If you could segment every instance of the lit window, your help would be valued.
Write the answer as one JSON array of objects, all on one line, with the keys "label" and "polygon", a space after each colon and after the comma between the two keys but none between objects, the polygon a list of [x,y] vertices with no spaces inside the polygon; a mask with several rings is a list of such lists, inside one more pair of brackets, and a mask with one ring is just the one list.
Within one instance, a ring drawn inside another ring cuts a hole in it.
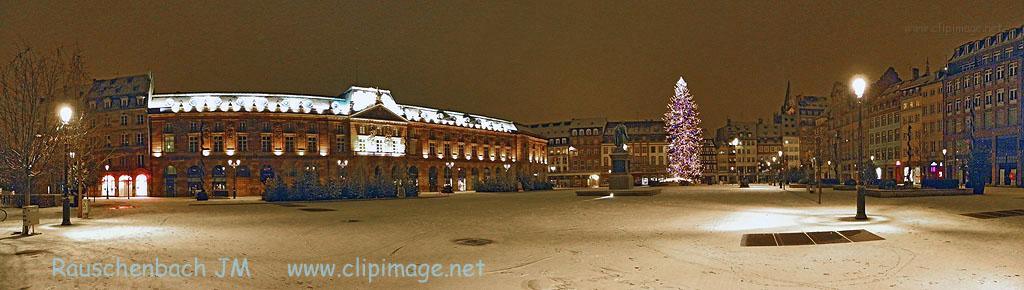
[{"label": "lit window", "polygon": [[168,153],[173,153],[175,150],[174,141],[175,143],[175,136],[172,134],[167,134],[163,135],[163,152]]},{"label": "lit window", "polygon": [[240,152],[244,152],[248,151],[248,143],[247,136],[241,135],[236,137],[236,150]]}]

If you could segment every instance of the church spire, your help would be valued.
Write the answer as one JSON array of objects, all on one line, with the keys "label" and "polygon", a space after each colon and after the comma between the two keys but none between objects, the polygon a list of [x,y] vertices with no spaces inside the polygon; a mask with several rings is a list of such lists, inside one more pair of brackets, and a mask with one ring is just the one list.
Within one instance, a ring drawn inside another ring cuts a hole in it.
[{"label": "church spire", "polygon": [[785,96],[784,101],[781,107],[781,112],[784,114],[789,110],[789,106],[791,102],[790,98],[791,88],[790,82],[791,81],[787,80],[787,84]]}]

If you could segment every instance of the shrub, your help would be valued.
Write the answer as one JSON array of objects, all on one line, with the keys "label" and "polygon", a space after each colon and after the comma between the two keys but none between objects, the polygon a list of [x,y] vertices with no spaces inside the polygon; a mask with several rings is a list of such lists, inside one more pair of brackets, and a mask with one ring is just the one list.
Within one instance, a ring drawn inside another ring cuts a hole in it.
[{"label": "shrub", "polygon": [[537,182],[533,183],[533,186],[531,190],[551,190],[554,188],[554,184],[549,182],[544,181],[542,182]]},{"label": "shrub", "polygon": [[945,189],[954,189],[959,187],[959,181],[950,179],[944,180],[935,180],[927,179],[922,181],[922,187],[928,188]]},{"label": "shrub", "polygon": [[475,188],[477,192],[516,192],[516,182],[506,177],[499,175],[499,176],[481,181],[475,184]]},{"label": "shrub", "polygon": [[554,185],[535,176],[529,175],[521,175],[518,177],[518,181],[524,191],[543,190],[549,190],[553,189]]},{"label": "shrub", "polygon": [[[326,184],[321,184],[316,174],[308,173],[297,178],[293,184],[289,185],[279,178],[268,180],[264,193],[264,199],[268,201],[304,201],[321,200],[383,198],[396,198],[398,186],[393,179],[384,177],[373,180],[367,180],[359,176],[355,176],[341,180],[329,180]],[[411,185],[406,187],[407,195],[411,192],[413,197],[417,195],[415,187]]]},{"label": "shrub", "polygon": [[879,187],[882,189],[888,189],[890,190],[895,189],[896,185],[896,181],[894,180],[883,180],[879,182]]},{"label": "shrub", "polygon": [[279,178],[275,178],[268,180],[264,194],[264,200],[269,201],[284,201],[289,200],[289,189],[287,185]]}]

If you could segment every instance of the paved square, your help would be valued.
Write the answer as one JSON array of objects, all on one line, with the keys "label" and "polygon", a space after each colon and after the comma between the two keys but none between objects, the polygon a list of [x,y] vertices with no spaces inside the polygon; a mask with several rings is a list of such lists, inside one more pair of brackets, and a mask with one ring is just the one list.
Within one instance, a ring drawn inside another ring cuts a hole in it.
[{"label": "paved square", "polygon": [[[186,199],[99,200],[91,220],[74,219],[74,226],[60,228],[57,208],[45,208],[41,235],[23,238],[7,235],[19,229],[17,212],[0,227],[0,289],[119,288],[227,289],[241,287],[264,289],[329,288],[540,289],[1024,289],[1024,247],[1024,216],[977,220],[960,214],[1024,208],[1024,190],[995,188],[982,196],[867,199],[869,221],[853,221],[855,193],[825,190],[821,206],[815,196],[803,190],[784,191],[760,185],[744,189],[727,186],[664,187],[663,193],[652,197],[579,198],[570,190],[514,193],[466,193],[444,198],[269,204],[250,199],[198,202]],[[219,257],[247,258],[253,278],[53,278],[51,268],[55,258],[78,262],[151,261],[155,257],[168,262],[205,261],[211,273],[220,269]],[[434,277],[423,284],[412,278],[380,277],[370,282],[364,277],[288,277],[288,263],[352,263],[357,257],[369,262],[424,263],[483,263],[483,277]],[[743,234],[774,233],[800,233],[818,241],[838,241],[833,235],[816,233],[838,231],[852,240],[871,237],[864,233],[842,232],[864,229],[886,239],[877,241],[813,246],[742,247]],[[132,205],[136,208],[110,209],[113,205]],[[334,211],[306,211],[302,209],[325,209]]]}]

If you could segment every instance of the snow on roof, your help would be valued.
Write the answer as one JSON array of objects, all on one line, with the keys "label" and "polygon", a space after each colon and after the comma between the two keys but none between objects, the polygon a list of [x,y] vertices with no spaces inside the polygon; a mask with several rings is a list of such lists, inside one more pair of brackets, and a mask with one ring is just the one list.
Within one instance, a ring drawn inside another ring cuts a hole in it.
[{"label": "snow on roof", "polygon": [[91,88],[89,90],[89,97],[92,98],[149,95],[152,82],[149,75],[143,74],[139,75],[127,76],[108,79],[93,80]]},{"label": "snow on roof", "polygon": [[353,86],[337,97],[295,94],[255,93],[177,93],[152,95],[148,108],[159,113],[198,112],[240,112],[268,112],[314,114],[325,114],[349,116],[378,104],[411,121],[448,125],[502,132],[517,132],[518,129],[514,123],[506,120],[471,114],[410,105],[402,105],[395,102],[389,90]]}]

